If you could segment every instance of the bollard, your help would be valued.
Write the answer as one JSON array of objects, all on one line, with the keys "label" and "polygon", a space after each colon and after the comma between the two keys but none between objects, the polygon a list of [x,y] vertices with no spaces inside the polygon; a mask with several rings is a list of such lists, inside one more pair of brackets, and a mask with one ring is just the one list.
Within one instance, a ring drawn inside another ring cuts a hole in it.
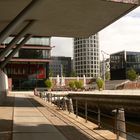
[{"label": "bollard", "polygon": [[125,113],[123,108],[119,108],[121,109],[116,109],[115,113],[116,113],[115,117],[116,123],[116,136],[117,138],[115,139],[119,140],[119,136],[125,138],[126,140],[126,132],[125,117]]},{"label": "bollard", "polygon": [[60,110],[60,97],[57,96],[57,106]]},{"label": "bollard", "polygon": [[47,93],[45,91],[45,101],[47,101]]},{"label": "bollard", "polygon": [[67,103],[66,102],[67,98],[65,97],[63,97],[62,102],[62,109],[64,110],[68,110]]},{"label": "bollard", "polygon": [[69,98],[68,102],[69,100],[68,105],[69,108],[68,109],[70,114],[71,112],[74,113],[73,104],[72,100],[73,99]]},{"label": "bollard", "polygon": [[37,95],[37,89],[35,87],[34,91],[34,95],[38,96]]},{"label": "bollard", "polygon": [[48,102],[51,102],[51,93],[49,91],[48,96]]}]

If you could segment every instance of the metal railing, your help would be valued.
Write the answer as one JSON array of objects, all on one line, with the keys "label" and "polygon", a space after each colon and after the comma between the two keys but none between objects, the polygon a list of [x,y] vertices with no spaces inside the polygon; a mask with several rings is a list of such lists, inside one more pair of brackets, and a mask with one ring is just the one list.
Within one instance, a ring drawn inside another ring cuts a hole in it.
[{"label": "metal railing", "polygon": [[[117,109],[116,105],[112,105],[112,106],[114,110],[112,113],[113,114],[105,113],[102,110],[102,106],[99,106],[103,103],[101,102],[100,104],[96,102],[93,104],[95,104],[94,111],[91,107],[87,106],[89,105],[89,101],[92,101],[92,99],[82,97],[79,95],[77,96],[72,94],[68,92],[55,92],[41,91],[39,95],[42,98],[46,101],[51,103],[52,104],[56,105],[59,109],[66,110],[70,113],[72,112],[75,113],[76,118],[78,118],[78,116],[85,118],[85,123],[89,122],[87,121],[89,120],[97,124],[98,126],[97,130],[98,129],[101,129],[105,128],[111,131],[116,134],[116,139],[119,140],[120,137],[126,138],[131,137],[131,139],[136,140],[140,140],[140,136],[136,136],[129,132],[127,132],[127,128],[124,128],[131,125],[134,129],[136,126],[139,130],[140,133],[140,121],[137,123],[130,122],[125,120],[125,115],[123,106],[123,104],[121,108],[118,108]],[[115,122],[114,124],[110,123],[110,125],[108,122],[104,121],[105,118],[111,122]],[[94,99],[93,99],[94,101],[96,100]],[[88,96],[87,94],[86,96]],[[120,107],[120,105],[118,106]]]}]

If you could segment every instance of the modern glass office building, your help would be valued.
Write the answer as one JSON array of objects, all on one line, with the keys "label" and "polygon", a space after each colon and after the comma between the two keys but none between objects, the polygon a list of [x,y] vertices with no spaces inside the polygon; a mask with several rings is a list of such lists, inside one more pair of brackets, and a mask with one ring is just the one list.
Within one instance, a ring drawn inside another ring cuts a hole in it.
[{"label": "modern glass office building", "polygon": [[84,74],[87,77],[91,77],[95,78],[99,76],[100,72],[100,68],[99,53],[99,49],[98,34],[95,34],[88,38],[74,38],[73,60],[74,68],[74,69],[78,76],[83,77]]},{"label": "modern glass office building", "polygon": [[[44,86],[44,79],[46,79],[48,77],[49,71],[50,53],[51,49],[50,44],[50,37],[46,37],[34,36],[18,51],[6,66],[5,69],[7,73],[8,77],[12,79],[12,88],[16,90],[19,89],[33,89],[36,87],[40,87]],[[1,44],[0,49],[1,52],[5,47],[13,38],[14,37],[9,37]]]},{"label": "modern glass office building", "polygon": [[50,72],[51,72],[53,77],[56,77],[57,75],[61,76],[62,75],[66,77],[70,77],[71,73],[71,57],[67,57],[57,56],[53,56],[51,57],[50,68]]},{"label": "modern glass office building", "polygon": [[126,73],[129,69],[133,68],[136,72],[140,74],[140,52],[123,51],[122,51],[120,52],[118,52],[110,55],[110,65],[111,79],[113,80],[126,79],[127,77],[126,78]]}]

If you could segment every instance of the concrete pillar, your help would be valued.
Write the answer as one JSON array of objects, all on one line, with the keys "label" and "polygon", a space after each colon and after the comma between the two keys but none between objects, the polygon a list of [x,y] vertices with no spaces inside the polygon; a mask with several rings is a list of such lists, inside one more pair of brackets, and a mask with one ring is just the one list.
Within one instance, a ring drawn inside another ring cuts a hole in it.
[{"label": "concrete pillar", "polygon": [[66,104],[67,97],[63,97],[62,101],[63,105],[62,103],[62,109],[64,110],[68,110],[67,103]]},{"label": "concrete pillar", "polygon": [[60,110],[61,103],[60,105],[61,100],[60,102],[60,98],[61,97],[57,96],[57,106]]},{"label": "concrete pillar", "polygon": [[6,96],[8,93],[8,78],[6,74],[0,69],[0,104],[2,104],[2,103],[6,97]]},{"label": "concrete pillar", "polygon": [[50,92],[48,93],[47,94],[48,102],[51,102],[52,100],[52,98],[51,100],[52,96]]},{"label": "concrete pillar", "polygon": [[119,136],[125,138],[126,140],[126,131],[125,118],[125,113],[123,108],[119,108],[121,109],[117,109],[116,112],[116,125],[117,133],[116,131],[117,135],[117,139],[119,139]]},{"label": "concrete pillar", "polygon": [[73,102],[71,98],[69,98],[68,103],[68,108],[69,112],[74,113],[73,104]]}]

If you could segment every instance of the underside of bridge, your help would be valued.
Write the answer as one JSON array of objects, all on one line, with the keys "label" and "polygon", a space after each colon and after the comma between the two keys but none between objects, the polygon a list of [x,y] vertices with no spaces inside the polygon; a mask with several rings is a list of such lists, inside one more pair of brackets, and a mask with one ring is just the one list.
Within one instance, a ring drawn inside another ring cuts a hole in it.
[{"label": "underside of bridge", "polygon": [[138,1],[136,0],[72,0],[68,1],[64,0],[21,0],[23,1],[15,0],[10,1],[8,0],[3,0],[1,1],[0,2],[0,31],[2,31],[17,15],[31,3],[30,7],[19,20],[22,21],[16,27],[10,34],[17,34],[26,24],[29,20],[35,20],[36,22],[28,31],[28,33],[35,35],[44,36],[54,36],[77,37],[87,37],[91,35],[96,33],[108,25],[112,23],[130,11],[137,7]]}]

